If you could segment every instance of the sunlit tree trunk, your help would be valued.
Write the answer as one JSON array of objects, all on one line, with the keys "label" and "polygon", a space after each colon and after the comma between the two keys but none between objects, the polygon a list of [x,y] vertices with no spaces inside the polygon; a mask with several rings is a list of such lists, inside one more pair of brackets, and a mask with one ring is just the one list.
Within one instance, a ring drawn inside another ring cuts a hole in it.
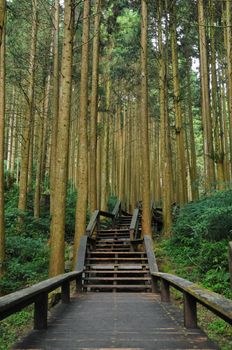
[{"label": "sunlit tree trunk", "polygon": [[91,106],[90,129],[90,177],[89,175],[90,181],[90,211],[93,212],[97,207],[97,187],[96,177],[97,145],[97,125],[98,103],[98,82],[99,74],[98,70],[99,62],[99,51],[100,29],[100,20],[101,14],[100,16],[101,6],[101,0],[96,0],[95,7],[94,35],[93,40],[93,51],[92,74],[92,79],[91,102]]},{"label": "sunlit tree trunk", "polygon": [[86,226],[87,205],[88,175],[88,160],[87,137],[87,125],[88,103],[88,70],[89,48],[89,24],[90,4],[90,0],[85,0],[84,4],[83,17],[82,45],[81,73],[80,92],[80,108],[79,137],[79,151],[78,174],[78,194],[76,210],[75,227],[74,250],[74,260],[73,262],[75,266],[79,244],[81,237],[85,234]]},{"label": "sunlit tree trunk", "polygon": [[73,47],[73,25],[74,1],[70,0],[65,0],[64,19],[64,37],[62,53],[61,74],[61,87],[60,104],[58,120],[58,133],[57,138],[60,142],[57,142],[56,159],[56,171],[55,186],[54,197],[53,199],[55,204],[53,212],[50,233],[51,234],[50,241],[51,250],[50,255],[49,276],[55,276],[64,272],[64,245],[65,223],[65,214],[67,190],[68,156],[69,133],[70,123],[70,119],[72,83],[72,69]]},{"label": "sunlit tree trunk", "polygon": [[148,15],[147,2],[146,0],[142,0],[141,4],[142,6],[141,29],[141,142],[142,157],[143,179],[143,185],[142,200],[143,204],[142,225],[142,231],[144,235],[152,235],[151,222],[150,193],[150,173],[149,154],[148,117],[148,80],[147,57],[147,49],[148,41],[147,43],[148,21]]},{"label": "sunlit tree trunk", "polygon": [[22,211],[26,211],[27,199],[28,174],[29,164],[29,160],[30,142],[34,141],[30,140],[31,136],[31,126],[33,121],[34,109],[34,92],[35,70],[36,56],[37,34],[38,25],[37,12],[37,0],[32,0],[32,26],[31,49],[30,56],[29,77],[28,90],[26,106],[24,124],[23,141],[21,147],[21,168],[20,175],[19,196],[18,209]]},{"label": "sunlit tree trunk", "polygon": [[0,278],[4,275],[5,253],[5,233],[4,212],[4,149],[5,115],[5,27],[5,1],[0,0]]}]

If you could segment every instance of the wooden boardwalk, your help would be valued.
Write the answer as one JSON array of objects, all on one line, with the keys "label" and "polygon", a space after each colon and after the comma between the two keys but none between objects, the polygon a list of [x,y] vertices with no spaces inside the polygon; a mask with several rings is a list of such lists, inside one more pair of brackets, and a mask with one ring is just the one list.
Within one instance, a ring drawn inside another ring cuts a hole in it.
[{"label": "wooden boardwalk", "polygon": [[115,349],[130,349],[137,350],[144,349],[148,350],[175,349],[218,349],[207,337],[201,330],[195,329],[193,330],[184,328],[183,324],[182,313],[175,307],[168,303],[161,303],[159,295],[152,293],[84,293],[82,294],[77,294],[72,298],[70,303],[58,305],[52,312],[49,321],[47,330],[37,331],[33,331],[24,339],[13,348],[16,349],[70,350]]}]

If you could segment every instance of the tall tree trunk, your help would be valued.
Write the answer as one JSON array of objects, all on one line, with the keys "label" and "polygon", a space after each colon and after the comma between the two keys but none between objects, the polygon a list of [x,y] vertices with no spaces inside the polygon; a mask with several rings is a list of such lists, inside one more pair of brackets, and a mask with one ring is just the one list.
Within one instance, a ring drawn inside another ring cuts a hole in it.
[{"label": "tall tree trunk", "polygon": [[181,107],[180,88],[179,76],[178,57],[177,45],[176,24],[176,11],[175,4],[173,4],[172,13],[171,39],[172,61],[173,86],[174,94],[175,120],[176,144],[176,149],[177,153],[176,158],[176,164],[177,172],[176,176],[177,188],[178,193],[177,194],[178,202],[182,207],[187,201],[187,193],[186,170],[185,148],[184,141],[184,133],[182,111]]},{"label": "tall tree trunk", "polygon": [[164,230],[165,235],[168,236],[170,235],[172,221],[171,204],[172,197],[171,174],[172,170],[171,167],[170,158],[169,121],[168,114],[167,85],[167,64],[165,51],[163,42],[162,17],[163,10],[162,5],[162,0],[159,0],[158,15],[158,35],[160,63],[159,65],[160,69],[159,77],[160,97],[160,112],[161,126],[160,130],[161,136],[161,156],[162,178],[162,196],[163,208]]},{"label": "tall tree trunk", "polygon": [[96,0],[95,7],[96,14],[95,15],[94,28],[93,51],[92,76],[91,105],[90,128],[90,208],[91,214],[97,207],[97,190],[96,175],[96,171],[97,163],[96,165],[97,155],[97,125],[98,103],[98,82],[99,74],[98,70],[99,62],[99,46],[100,34],[101,0]]},{"label": "tall tree trunk", "polygon": [[187,66],[186,74],[187,78],[187,100],[188,112],[187,110],[188,116],[188,121],[190,137],[190,152],[191,156],[190,163],[190,170],[189,168],[190,173],[191,189],[192,196],[192,200],[198,200],[199,198],[198,176],[197,171],[196,151],[195,138],[193,121],[192,106],[192,99],[191,78],[191,70],[192,64],[191,59],[188,54],[186,54]]},{"label": "tall tree trunk", "polygon": [[6,1],[4,0],[0,0],[0,47],[2,44],[3,39],[4,41],[4,31],[5,21],[6,5]]},{"label": "tall tree trunk", "polygon": [[48,114],[49,97],[50,89],[50,74],[49,74],[44,90],[43,113],[42,118],[40,118],[39,125],[38,146],[37,155],[36,180],[35,186],[34,205],[34,217],[39,219],[40,215],[40,202],[42,185],[43,179],[45,158],[46,138],[46,129]]},{"label": "tall tree trunk", "polygon": [[71,103],[72,81],[72,69],[73,47],[74,2],[73,0],[65,0],[64,19],[64,37],[62,54],[61,75],[61,87],[60,106],[58,120],[58,133],[57,138],[60,142],[57,142],[56,159],[56,169],[55,188],[57,189],[54,193],[54,203],[56,203],[52,214],[51,231],[50,229],[51,235],[50,242],[51,246],[49,272],[49,276],[55,276],[64,272],[64,245],[65,223],[65,214],[66,204],[67,186],[68,164],[68,150],[69,140],[70,118]]},{"label": "tall tree trunk", "polygon": [[227,73],[227,89],[229,120],[230,129],[229,127],[230,136],[230,164],[231,170],[230,168],[231,175],[232,177],[232,59],[231,61],[232,55],[232,44],[231,17],[231,2],[230,0],[226,0],[226,53]]},{"label": "tall tree trunk", "polygon": [[148,118],[148,77],[147,56],[147,52],[148,20],[147,0],[142,0],[141,4],[142,6],[141,29],[141,142],[143,175],[143,187],[142,200],[143,204],[142,225],[142,231],[144,235],[152,235],[151,220],[150,195],[150,172],[149,155],[149,151]]},{"label": "tall tree trunk", "polygon": [[208,65],[207,52],[207,45],[205,27],[205,22],[204,11],[203,0],[198,0],[198,13],[199,35],[200,61],[201,90],[202,96],[202,113],[204,140],[204,150],[205,172],[205,183],[206,191],[212,190],[215,186],[215,178],[214,155],[213,143],[212,130],[212,123],[210,111],[209,81]]},{"label": "tall tree trunk", "polygon": [[5,255],[5,233],[4,212],[4,146],[5,124],[5,27],[5,0],[0,0],[0,278],[4,275]]},{"label": "tall tree trunk", "polygon": [[34,140],[30,140],[31,134],[31,124],[33,120],[34,108],[34,91],[35,71],[36,55],[37,33],[38,26],[37,11],[37,0],[32,0],[32,9],[33,13],[32,20],[32,29],[31,50],[30,55],[29,78],[29,85],[28,90],[26,107],[24,125],[23,140],[21,148],[21,168],[20,175],[19,196],[18,209],[22,211],[26,211],[27,199],[28,172],[29,164],[29,159],[30,143]]},{"label": "tall tree trunk", "polygon": [[77,252],[79,245],[81,237],[85,234],[86,228],[87,203],[88,177],[88,167],[87,130],[88,101],[88,71],[89,49],[89,24],[90,4],[89,0],[84,0],[83,21],[82,44],[81,74],[80,91],[80,110],[79,117],[80,115],[79,132],[79,147],[78,180],[78,194],[76,210],[75,228],[74,249],[74,258],[73,262],[75,267],[77,256]]},{"label": "tall tree trunk", "polygon": [[212,107],[212,111],[213,125],[215,144],[215,158],[217,169],[217,189],[221,190],[225,189],[224,165],[224,156],[223,141],[221,137],[221,133],[222,133],[218,106],[220,106],[220,102],[218,96],[218,87],[216,61],[216,50],[215,43],[216,45],[215,36],[215,29],[214,25],[215,21],[215,12],[214,5],[212,0],[209,1],[210,11],[210,35],[211,57],[211,81],[212,101],[211,103]]},{"label": "tall tree trunk", "polygon": [[57,138],[57,130],[59,110],[59,0],[54,0],[53,7],[53,17],[52,15],[53,23],[53,87],[52,110],[52,127],[51,146],[51,150],[50,173],[50,187],[51,191],[50,202],[51,204],[50,211],[52,215],[54,201],[53,201],[55,189],[55,172],[56,160]]}]

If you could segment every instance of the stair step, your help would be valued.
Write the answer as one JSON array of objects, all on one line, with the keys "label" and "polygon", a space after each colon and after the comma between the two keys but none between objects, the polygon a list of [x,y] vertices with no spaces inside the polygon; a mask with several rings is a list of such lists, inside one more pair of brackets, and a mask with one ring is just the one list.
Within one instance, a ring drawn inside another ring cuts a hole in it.
[{"label": "stair step", "polygon": [[85,273],[88,274],[110,274],[108,275],[115,274],[139,274],[144,275],[142,274],[146,274],[150,271],[142,270],[123,270],[125,271],[119,270],[89,270],[85,270]]},{"label": "stair step", "polygon": [[145,253],[143,252],[131,252],[131,251],[126,253],[124,252],[102,252],[92,251],[90,252],[89,253],[89,254],[94,255],[104,255],[102,254],[111,255],[126,255],[130,256],[133,255],[138,256],[145,255]]},{"label": "stair step", "polygon": [[115,260],[120,261],[145,261],[149,260],[147,258],[135,257],[131,258],[123,257],[108,257],[104,258],[100,257],[87,257],[87,260],[92,261],[94,260],[103,261]]},{"label": "stair step", "polygon": [[151,281],[151,278],[147,277],[87,277],[83,279],[85,280],[83,281],[129,281]]},{"label": "stair step", "polygon": [[86,285],[83,287],[87,287],[89,289],[108,289],[112,290],[116,289],[125,290],[151,290],[151,286],[149,285],[115,285],[106,285],[102,284],[104,285]]},{"label": "stair step", "polygon": [[116,229],[108,229],[104,230],[106,229],[97,230],[97,233],[118,233],[129,232],[129,229],[120,229],[114,228]]},{"label": "stair step", "polygon": [[[102,270],[106,269],[110,270],[114,270],[117,266],[118,269],[125,270],[140,270],[144,271],[148,270],[148,268],[147,264],[126,264],[128,265],[122,264],[88,264],[87,262],[86,267],[91,267],[96,270],[97,269]],[[144,266],[146,269],[147,270],[143,270]]]},{"label": "stair step", "polygon": [[97,238],[96,243],[116,243],[120,244],[118,243],[123,244],[124,242],[129,243],[130,243],[130,240],[128,239],[124,240],[120,239],[111,239],[105,240],[107,239],[101,239]]}]

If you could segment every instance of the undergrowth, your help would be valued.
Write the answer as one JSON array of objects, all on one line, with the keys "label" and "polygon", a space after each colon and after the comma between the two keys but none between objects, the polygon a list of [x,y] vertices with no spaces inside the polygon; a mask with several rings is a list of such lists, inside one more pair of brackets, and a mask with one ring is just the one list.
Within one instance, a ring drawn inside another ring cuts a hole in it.
[{"label": "undergrowth", "polygon": [[[172,234],[171,238],[167,240],[162,240],[158,238],[156,253],[159,263],[161,271],[173,273],[199,284],[206,288],[218,293],[222,294],[228,298],[232,298],[232,291],[230,286],[230,282],[228,266],[228,241],[232,239],[232,190],[216,192],[211,196],[189,204],[181,208],[173,223]],[[207,316],[207,321],[203,323],[209,335],[214,339],[221,342],[223,338],[221,334],[225,334],[227,345],[232,333],[232,328],[223,321],[215,317]],[[232,348],[231,341],[228,346],[223,344],[220,348],[224,350],[228,350]],[[201,311],[202,319],[204,319],[207,312]]]}]

